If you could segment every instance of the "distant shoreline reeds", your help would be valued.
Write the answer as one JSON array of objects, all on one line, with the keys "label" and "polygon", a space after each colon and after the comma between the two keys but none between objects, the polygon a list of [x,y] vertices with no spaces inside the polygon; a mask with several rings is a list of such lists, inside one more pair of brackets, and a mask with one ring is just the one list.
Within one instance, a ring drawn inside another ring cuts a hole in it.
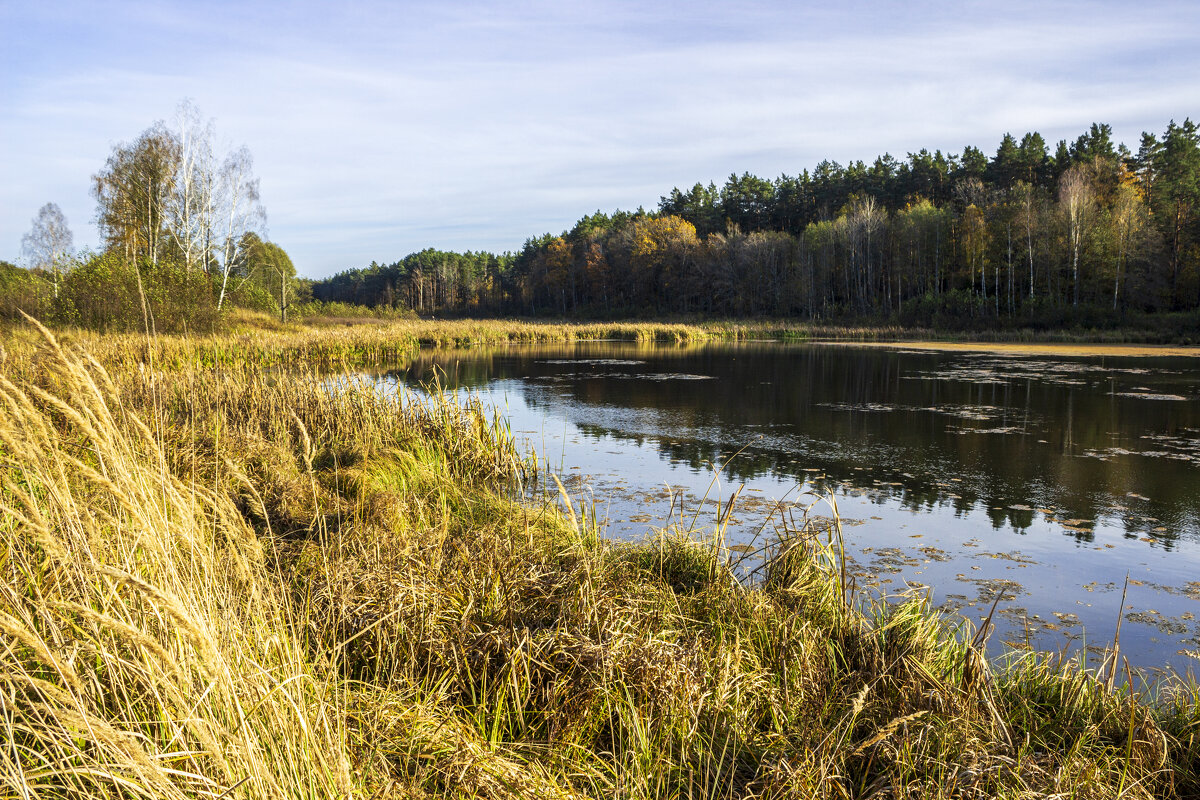
[{"label": "distant shoreline reeds", "polygon": [[[1128,332],[1094,332],[1094,336],[1078,332],[1005,331],[963,334],[893,327],[848,327],[794,323],[789,321],[635,322],[588,323],[515,320],[431,320],[409,319],[378,321],[319,319],[284,325],[264,315],[241,312],[227,333],[186,335],[102,334],[75,328],[55,331],[63,341],[82,344],[105,365],[131,356],[160,368],[199,367],[284,366],[332,369],[392,363],[409,358],[421,349],[582,342],[601,340],[687,344],[765,340],[792,342],[830,342],[884,344],[921,343],[933,347],[977,347],[1077,346],[1076,354],[1087,354],[1089,345],[1133,354],[1200,355],[1200,348],[1154,346],[1155,338]],[[14,354],[35,347],[37,339],[26,325],[8,325],[4,349]]]}]

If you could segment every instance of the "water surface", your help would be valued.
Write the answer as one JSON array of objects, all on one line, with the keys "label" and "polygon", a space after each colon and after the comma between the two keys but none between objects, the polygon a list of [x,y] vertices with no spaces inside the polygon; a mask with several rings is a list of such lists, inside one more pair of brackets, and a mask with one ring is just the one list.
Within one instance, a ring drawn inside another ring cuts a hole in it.
[{"label": "water surface", "polygon": [[[1128,575],[1121,643],[1135,665],[1189,671],[1200,641],[1200,387],[1200,359],[1034,355],[764,342],[671,345],[614,341],[428,352],[389,373],[389,379],[418,384],[439,373],[444,384],[472,393],[502,410],[520,441],[536,450],[576,496],[593,498],[611,537],[637,538],[673,519],[711,521],[719,503],[743,487],[730,524],[729,545],[757,545],[770,536],[782,508],[796,514],[816,497],[831,497],[843,521],[851,572],[865,592],[926,594],[949,614],[979,621],[1000,595],[994,641],[1039,648],[1104,646],[1112,640]],[[830,515],[828,503],[811,513]]]}]

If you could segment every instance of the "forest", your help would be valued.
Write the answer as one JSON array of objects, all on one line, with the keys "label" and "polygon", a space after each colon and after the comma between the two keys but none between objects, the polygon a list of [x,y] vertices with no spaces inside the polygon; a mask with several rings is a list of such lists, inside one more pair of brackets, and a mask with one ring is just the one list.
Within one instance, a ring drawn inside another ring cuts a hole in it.
[{"label": "forest", "polygon": [[969,145],[959,155],[923,150],[900,160],[888,155],[845,165],[823,160],[812,170],[768,180],[748,173],[662,195],[657,209],[585,215],[568,231],[529,238],[518,253],[450,252],[427,249],[393,262],[348,270],[311,286],[318,300],[407,309],[423,314],[615,317],[674,314],[798,317],[815,320],[886,320],[942,326],[1111,322],[1133,313],[1200,309],[1200,132],[1190,119],[1168,125],[1163,135],[1144,133],[1135,151],[1113,141],[1111,125],[1096,123],[1072,142],[1060,141],[1052,154],[1041,134],[1005,135],[992,157]]},{"label": "forest", "polygon": [[830,324],[894,324],[945,329],[1117,327],[1152,317],[1189,330],[1200,307],[1200,129],[1188,118],[1159,134],[1143,133],[1136,151],[1113,141],[1111,125],[1095,123],[1072,142],[1060,141],[1053,152],[1039,133],[1004,135],[993,157],[970,145],[956,155],[922,149],[899,160],[888,154],[844,166],[827,160],[797,175],[768,180],[748,173],[664,194],[656,209],[586,214],[570,230],[528,238],[519,252],[450,252],[429,248],[387,264],[375,263],[314,281],[301,278],[285,249],[265,238],[265,216],[248,148],[215,153],[213,123],[185,102],[173,126],[158,121],[130,143],[118,144],[92,181],[101,249],[75,253],[67,221],[53,202],[42,207],[23,243],[25,268],[0,260],[0,318],[18,318],[21,311],[50,322],[104,330],[213,330],[228,307],[244,307],[286,318],[350,306],[377,315],[512,316],[600,319],[647,317],[782,318]]}]

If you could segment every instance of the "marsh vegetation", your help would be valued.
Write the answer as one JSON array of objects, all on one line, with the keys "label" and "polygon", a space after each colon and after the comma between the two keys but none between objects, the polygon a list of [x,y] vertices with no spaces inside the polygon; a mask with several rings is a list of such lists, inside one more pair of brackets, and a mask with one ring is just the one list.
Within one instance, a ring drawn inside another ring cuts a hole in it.
[{"label": "marsh vegetation", "polygon": [[[183,339],[40,333],[25,327],[7,337],[0,369],[0,587],[2,792],[13,797],[761,797],[1190,796],[1200,791],[1200,689],[1181,680],[1145,687],[1116,652],[1090,671],[1046,655],[1024,654],[992,667],[973,628],[951,625],[921,601],[881,604],[850,592],[836,519],[784,530],[765,555],[761,581],[738,581],[720,529],[672,526],[636,543],[607,540],[587,507],[565,491],[553,503],[528,506],[512,500],[513,484],[532,479],[534,466],[490,410],[431,396],[380,393],[373,384],[325,380],[314,362],[357,364],[409,341],[403,331],[300,331]],[[411,328],[413,339],[450,340],[463,328]]]}]

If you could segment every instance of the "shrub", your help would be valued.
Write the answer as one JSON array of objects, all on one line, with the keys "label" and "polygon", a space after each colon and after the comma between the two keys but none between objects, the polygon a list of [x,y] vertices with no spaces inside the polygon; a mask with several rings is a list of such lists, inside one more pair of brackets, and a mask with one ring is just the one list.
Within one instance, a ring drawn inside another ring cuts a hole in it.
[{"label": "shrub", "polygon": [[261,286],[248,280],[242,280],[230,289],[227,295],[227,301],[238,307],[278,315],[279,313],[279,304],[277,298]]},{"label": "shrub", "polygon": [[53,294],[50,282],[41,272],[25,270],[8,262],[0,261],[0,318],[5,320],[20,319],[22,311],[34,317],[41,317],[48,307]]},{"label": "shrub", "polygon": [[173,332],[192,330],[209,331],[214,328],[217,318],[214,287],[210,276],[200,271],[186,269],[174,262],[164,260],[155,265],[147,261],[131,262],[110,252],[91,257],[67,274],[54,305],[54,316],[59,322],[107,332],[136,330],[148,326],[156,331]]}]

